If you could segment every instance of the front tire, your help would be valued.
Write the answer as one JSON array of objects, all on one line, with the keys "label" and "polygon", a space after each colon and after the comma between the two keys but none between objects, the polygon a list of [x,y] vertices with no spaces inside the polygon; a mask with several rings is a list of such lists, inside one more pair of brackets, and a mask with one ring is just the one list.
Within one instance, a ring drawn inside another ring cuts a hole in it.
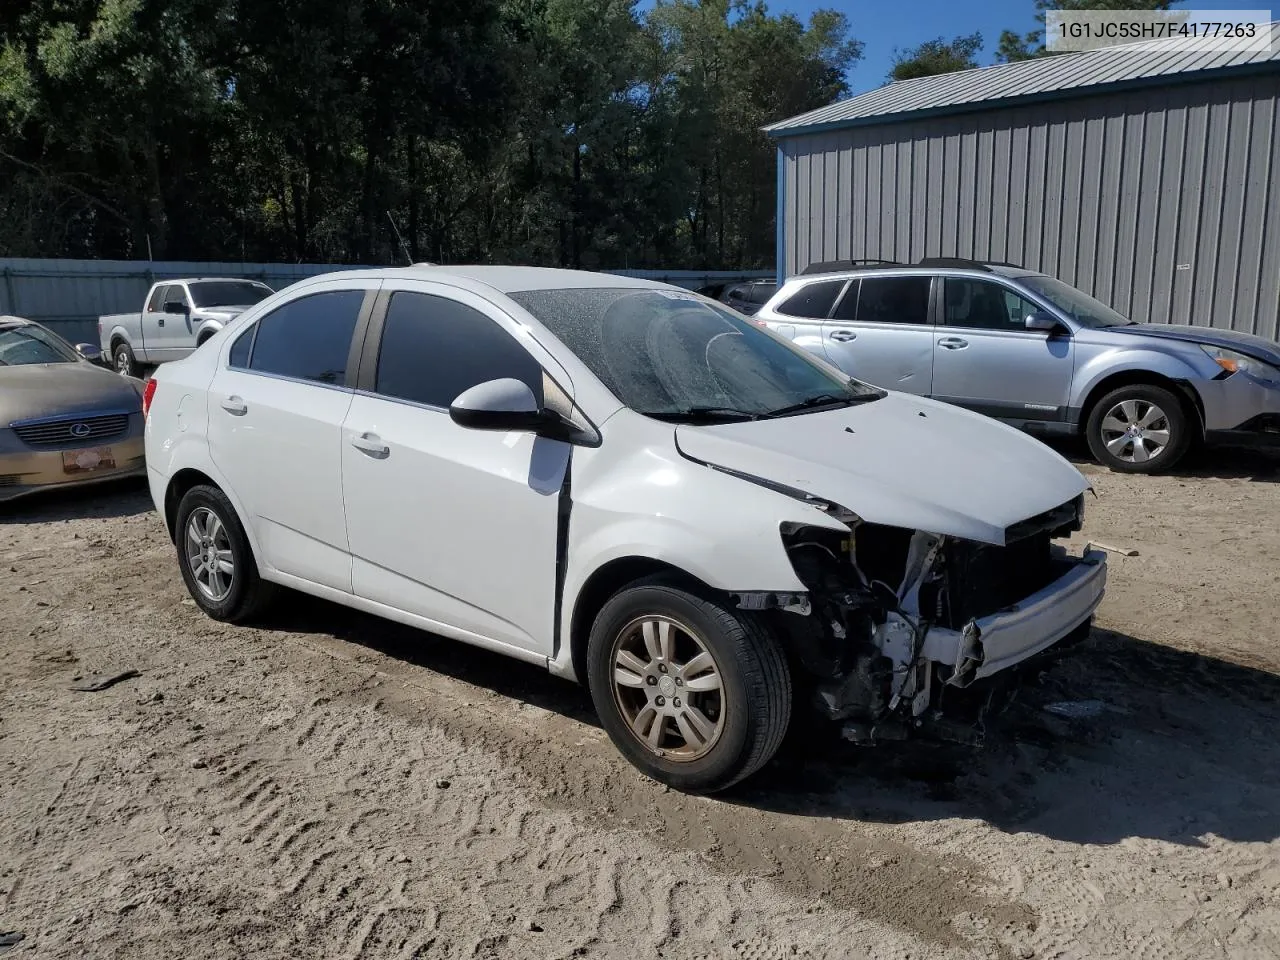
[{"label": "front tire", "polygon": [[681,790],[704,793],[722,790],[751,775],[771,759],[784,738],[791,712],[792,693],[788,668],[777,643],[758,621],[715,600],[700,596],[658,578],[639,582],[619,592],[604,606],[594,623],[588,643],[588,679],[592,699],[605,730],[623,755],[648,776]]},{"label": "front tire", "polygon": [[242,623],[253,619],[263,611],[274,594],[273,586],[261,579],[244,530],[230,501],[219,488],[209,485],[197,485],[189,490],[180,501],[175,521],[177,553],[182,577],[193,600],[207,615],[216,620],[234,623]]},{"label": "front tire", "polygon": [[1117,472],[1149,474],[1168,469],[1181,459],[1191,444],[1193,423],[1181,398],[1168,389],[1150,384],[1134,384],[1116,389],[1103,396],[1092,408],[1086,426],[1086,436],[1091,451],[1099,462]]}]

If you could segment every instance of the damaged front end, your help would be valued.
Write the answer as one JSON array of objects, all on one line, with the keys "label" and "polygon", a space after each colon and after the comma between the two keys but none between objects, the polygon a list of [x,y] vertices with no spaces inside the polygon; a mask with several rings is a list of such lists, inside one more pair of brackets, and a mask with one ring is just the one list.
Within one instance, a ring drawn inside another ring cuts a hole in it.
[{"label": "damaged front end", "polygon": [[780,532],[798,578],[808,587],[808,594],[738,594],[741,607],[763,609],[804,672],[812,678],[814,705],[823,716],[842,723],[846,738],[862,741],[903,737],[913,730],[930,731],[952,739],[975,740],[980,723],[959,723],[949,716],[960,692],[1087,634],[1091,617],[1102,597],[1106,577],[1105,554],[1091,550],[1076,558],[1051,541],[1081,529],[1083,496],[1006,529],[1003,546],[868,523],[836,505],[820,504],[824,512],[848,526],[847,534],[813,526],[785,524]]}]

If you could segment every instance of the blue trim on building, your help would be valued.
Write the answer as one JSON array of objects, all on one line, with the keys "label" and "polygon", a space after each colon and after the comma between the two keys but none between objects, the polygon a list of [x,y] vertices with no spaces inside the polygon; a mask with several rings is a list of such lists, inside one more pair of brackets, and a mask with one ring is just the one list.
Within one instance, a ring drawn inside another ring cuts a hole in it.
[{"label": "blue trim on building", "polygon": [[776,277],[779,287],[786,281],[786,251],[785,247],[786,231],[786,188],[785,155],[783,147],[779,145],[777,149],[776,203]]},{"label": "blue trim on building", "polygon": [[766,130],[768,137],[778,140],[863,126],[895,124],[940,117],[1008,108],[1028,104],[1078,99],[1158,86],[1202,82],[1280,72],[1280,60],[1257,63],[1206,71],[1201,70],[1138,78],[1106,84],[1096,84],[1035,93],[946,105],[930,108],[902,111]]}]

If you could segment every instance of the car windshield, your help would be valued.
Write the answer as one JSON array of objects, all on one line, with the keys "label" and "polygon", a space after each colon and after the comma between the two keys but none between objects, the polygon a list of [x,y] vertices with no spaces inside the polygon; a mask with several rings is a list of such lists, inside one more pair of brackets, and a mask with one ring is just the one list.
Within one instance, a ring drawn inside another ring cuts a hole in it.
[{"label": "car windshield", "polygon": [[622,403],[645,415],[676,421],[705,422],[779,416],[876,399],[885,393],[848,377],[723,306],[690,293],[661,289],[612,288],[604,289],[552,289],[509,294],[573,351]]},{"label": "car windshield", "polygon": [[0,366],[11,366],[75,362],[79,360],[79,356],[71,346],[60,338],[41,327],[33,324],[16,325],[0,327]]},{"label": "car windshield", "polygon": [[1048,300],[1083,326],[1097,328],[1132,325],[1134,321],[1130,320],[1100,301],[1057,279],[1045,276],[1025,276],[1018,278],[1020,283]]},{"label": "car windshield", "polygon": [[247,306],[255,304],[271,295],[274,291],[265,285],[254,282],[218,281],[202,281],[189,283],[190,293],[195,305],[202,308],[225,306]]}]

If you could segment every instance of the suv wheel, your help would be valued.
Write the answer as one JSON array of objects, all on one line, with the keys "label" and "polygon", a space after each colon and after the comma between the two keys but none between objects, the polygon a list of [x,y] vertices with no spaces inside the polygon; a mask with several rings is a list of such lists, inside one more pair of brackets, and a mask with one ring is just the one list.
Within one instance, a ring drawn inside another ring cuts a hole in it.
[{"label": "suv wheel", "polygon": [[1147,384],[1136,384],[1116,389],[1103,396],[1093,407],[1086,425],[1087,440],[1094,456],[1103,464],[1118,472],[1151,473],[1172,467],[1184,454],[1190,445],[1192,426],[1181,398],[1166,388]]},{"label": "suv wheel", "polygon": [[705,793],[723,789],[752,774],[772,758],[786,731],[791,711],[791,685],[786,663],[775,640],[757,621],[714,601],[656,579],[639,582],[615,595],[597,616],[588,645],[589,688],[597,711],[612,741],[631,762],[650,777],[682,790]]},{"label": "suv wheel", "polygon": [[251,620],[263,610],[274,593],[272,585],[260,579],[246,535],[230,502],[222,491],[212,485],[199,485],[189,489],[180,502],[175,521],[178,556],[182,577],[192,598],[207,615],[216,620],[239,623]]}]

